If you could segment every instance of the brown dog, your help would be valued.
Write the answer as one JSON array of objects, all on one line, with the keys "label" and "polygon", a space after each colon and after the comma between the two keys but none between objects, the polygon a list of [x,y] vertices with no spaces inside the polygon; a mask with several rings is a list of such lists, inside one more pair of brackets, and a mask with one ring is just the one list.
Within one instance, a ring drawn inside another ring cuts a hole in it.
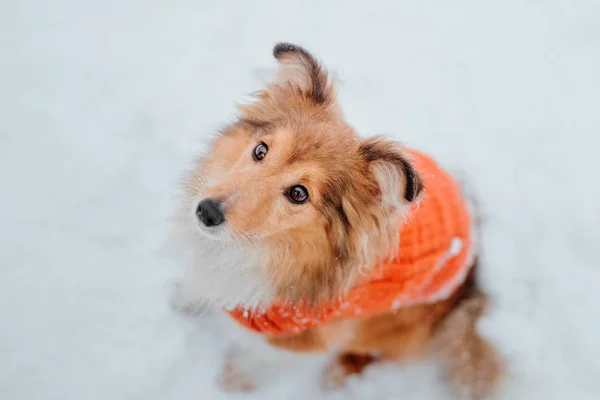
[{"label": "brown dog", "polygon": [[[198,163],[186,185],[186,193],[176,229],[190,257],[190,264],[180,288],[183,298],[210,301],[238,314],[239,319],[248,319],[247,326],[259,332],[263,328],[248,315],[262,314],[273,304],[301,305],[313,309],[344,299],[385,263],[403,255],[401,234],[404,224],[428,190],[427,181],[412,161],[408,151],[397,143],[381,138],[361,139],[343,117],[337,102],[334,83],[326,71],[309,52],[298,46],[283,43],[275,46],[274,53],[279,63],[277,80],[258,93],[256,102],[240,106],[241,115],[238,120],[224,128]],[[370,363],[380,360],[408,360],[431,354],[444,361],[449,382],[457,389],[467,391],[472,399],[479,399],[491,393],[502,374],[501,362],[494,349],[477,333],[476,322],[487,306],[486,297],[477,289],[475,277],[476,250],[471,248],[473,255],[452,280],[453,284],[425,301],[408,302],[365,315],[315,320],[307,326],[294,326],[287,330],[277,326],[278,334],[266,334],[266,340],[273,346],[295,352],[336,352],[324,380],[326,386],[339,386],[347,375],[360,373]],[[237,377],[233,361],[226,366],[226,384],[249,388],[254,385]],[[433,273],[438,274],[443,265],[437,262]]]}]

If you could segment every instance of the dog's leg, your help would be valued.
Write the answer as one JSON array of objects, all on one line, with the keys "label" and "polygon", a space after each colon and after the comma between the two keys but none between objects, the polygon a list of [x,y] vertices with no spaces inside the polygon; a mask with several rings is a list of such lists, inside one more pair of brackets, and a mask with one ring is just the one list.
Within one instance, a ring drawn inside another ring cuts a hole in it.
[{"label": "dog's leg", "polygon": [[297,361],[299,357],[298,353],[312,353],[325,351],[326,347],[319,334],[318,329],[305,331],[297,335],[276,336],[265,339],[261,337],[254,337],[254,342],[230,348],[227,354],[225,364],[218,381],[220,387],[225,391],[251,391],[262,385],[264,381],[270,380],[282,370],[286,370]]},{"label": "dog's leg", "polygon": [[366,341],[357,345],[354,350],[342,352],[331,360],[326,369],[322,384],[325,389],[334,389],[344,386],[346,379],[351,376],[361,374],[365,368],[373,363],[383,361],[405,361],[421,357],[426,351],[431,329],[431,325],[425,324],[400,330],[393,332],[389,331],[378,336],[373,336],[371,341]]},{"label": "dog's leg", "polygon": [[473,400],[479,400],[491,395],[497,388],[504,372],[503,363],[495,348],[480,335],[476,325],[478,320],[484,313],[488,304],[487,299],[483,293],[474,288],[441,323],[436,329],[432,343],[433,355],[443,360],[446,378],[454,392]]},{"label": "dog's leg", "polygon": [[322,383],[322,387],[327,390],[343,387],[347,378],[353,375],[361,374],[365,368],[374,362],[408,360],[422,357],[426,352],[432,329],[432,323],[426,318],[420,318],[425,316],[419,307],[405,312],[387,314],[367,319],[358,323],[352,340],[344,344],[342,351],[332,358],[325,371]]}]

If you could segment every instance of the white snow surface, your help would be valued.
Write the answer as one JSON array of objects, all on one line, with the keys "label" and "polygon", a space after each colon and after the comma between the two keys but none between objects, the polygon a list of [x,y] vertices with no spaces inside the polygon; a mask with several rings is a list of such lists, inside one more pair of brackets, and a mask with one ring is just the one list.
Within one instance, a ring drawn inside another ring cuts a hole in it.
[{"label": "white snow surface", "polygon": [[[234,103],[262,86],[257,76],[276,65],[270,53],[275,41],[299,43],[317,54],[340,78],[340,99],[348,119],[365,137],[382,132],[427,152],[466,176],[478,195],[483,217],[482,281],[494,305],[479,327],[503,352],[511,369],[501,399],[600,399],[600,225],[598,136],[600,132],[600,2],[595,1],[366,1],[66,0],[0,1],[0,400],[132,399],[225,399],[214,383],[230,335],[239,335],[239,328],[219,315],[189,320],[169,308],[169,293],[182,268],[164,250],[168,218],[176,204],[180,178],[213,132],[235,116]],[[240,399],[442,399],[448,396],[433,365],[375,366],[341,392],[321,393],[317,382],[324,360],[320,357],[299,357],[256,393],[231,396]]]}]

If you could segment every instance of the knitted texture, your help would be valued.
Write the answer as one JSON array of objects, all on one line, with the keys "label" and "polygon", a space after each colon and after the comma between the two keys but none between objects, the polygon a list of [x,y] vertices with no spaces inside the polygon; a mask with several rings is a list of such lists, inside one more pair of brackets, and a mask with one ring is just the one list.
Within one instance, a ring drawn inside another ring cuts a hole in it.
[{"label": "knitted texture", "polygon": [[311,309],[296,305],[274,303],[265,310],[237,308],[227,312],[243,326],[253,331],[269,335],[294,334],[338,318],[369,316],[419,304],[431,303],[445,299],[463,282],[472,264],[473,249],[471,217],[459,186],[450,175],[438,166],[433,159],[417,151],[409,151],[413,164],[423,180],[424,188],[421,200],[410,208],[407,216],[401,221],[399,254],[393,261],[375,268],[368,277],[355,286],[344,299]]}]

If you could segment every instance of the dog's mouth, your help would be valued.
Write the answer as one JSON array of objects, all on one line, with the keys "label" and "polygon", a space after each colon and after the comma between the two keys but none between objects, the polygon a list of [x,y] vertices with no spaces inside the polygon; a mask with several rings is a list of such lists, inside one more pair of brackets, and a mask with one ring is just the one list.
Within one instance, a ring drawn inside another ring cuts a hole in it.
[{"label": "dog's mouth", "polygon": [[207,227],[199,221],[196,220],[196,224],[201,235],[211,240],[222,242],[227,242],[232,240],[232,236],[226,226],[221,225],[216,227]]}]

